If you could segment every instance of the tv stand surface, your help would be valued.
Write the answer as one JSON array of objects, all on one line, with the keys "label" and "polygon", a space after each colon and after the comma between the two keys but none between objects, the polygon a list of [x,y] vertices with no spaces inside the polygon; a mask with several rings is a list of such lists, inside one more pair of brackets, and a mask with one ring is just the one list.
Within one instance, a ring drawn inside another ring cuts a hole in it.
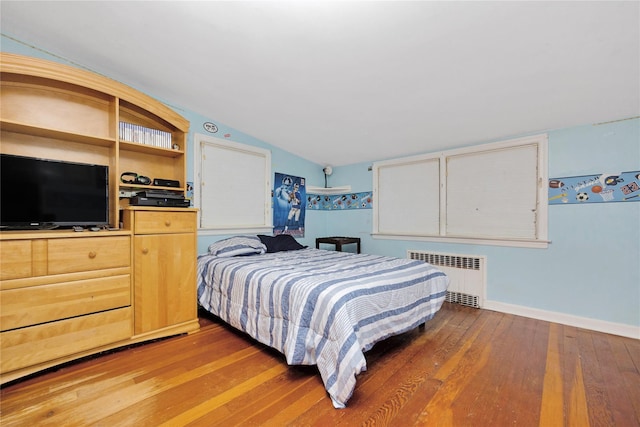
[{"label": "tv stand surface", "polygon": [[59,226],[54,224],[41,224],[33,225],[35,224],[28,225],[14,225],[0,226],[0,231],[26,230],[31,230],[35,231],[40,230],[51,230],[59,228]]}]

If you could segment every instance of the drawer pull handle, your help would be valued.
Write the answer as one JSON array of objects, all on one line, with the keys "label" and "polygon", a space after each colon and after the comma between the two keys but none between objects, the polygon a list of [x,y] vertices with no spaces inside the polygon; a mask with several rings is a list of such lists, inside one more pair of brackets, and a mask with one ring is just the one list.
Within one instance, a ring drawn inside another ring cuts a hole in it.
[{"label": "drawer pull handle", "polygon": [[166,220],[165,223],[165,224],[168,228],[171,224],[171,221],[170,220]]},{"label": "drawer pull handle", "polygon": [[142,253],[146,255],[146,253],[147,255],[149,251],[148,248],[143,248],[142,251]]},{"label": "drawer pull handle", "polygon": [[90,251],[88,254],[88,256],[90,259],[94,259],[97,255],[97,253],[93,251]]}]

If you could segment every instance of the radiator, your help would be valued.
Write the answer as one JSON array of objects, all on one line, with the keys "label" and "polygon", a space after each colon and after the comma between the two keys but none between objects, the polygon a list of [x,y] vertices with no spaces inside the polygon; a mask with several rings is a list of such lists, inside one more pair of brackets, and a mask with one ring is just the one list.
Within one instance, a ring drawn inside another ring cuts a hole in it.
[{"label": "radiator", "polygon": [[486,257],[482,256],[474,256],[454,254],[447,254],[408,250],[406,255],[411,259],[424,261],[437,267],[449,277],[450,281],[446,297],[446,301],[476,308],[482,308],[486,293]]}]

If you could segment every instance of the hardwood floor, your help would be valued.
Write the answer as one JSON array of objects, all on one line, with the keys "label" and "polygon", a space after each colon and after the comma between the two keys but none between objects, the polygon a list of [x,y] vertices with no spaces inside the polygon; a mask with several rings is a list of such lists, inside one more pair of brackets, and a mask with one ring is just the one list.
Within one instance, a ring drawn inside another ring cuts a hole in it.
[{"label": "hardwood floor", "polygon": [[444,307],[426,326],[377,344],[367,355],[368,370],[359,376],[355,392],[346,409],[334,410],[314,367],[288,367],[282,356],[213,319],[201,317],[202,329],[196,333],[147,344],[85,360],[5,386],[1,390],[1,426],[22,425],[181,426],[254,425],[277,426],[389,425],[394,426],[426,425],[433,426],[640,426],[640,341],[491,311],[473,309],[445,303]]}]

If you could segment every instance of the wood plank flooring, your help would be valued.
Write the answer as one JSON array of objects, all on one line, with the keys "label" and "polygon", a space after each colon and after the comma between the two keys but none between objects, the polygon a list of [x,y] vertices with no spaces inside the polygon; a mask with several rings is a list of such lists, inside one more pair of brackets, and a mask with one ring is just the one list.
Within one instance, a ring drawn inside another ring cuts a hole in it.
[{"label": "wood plank flooring", "polygon": [[474,309],[445,303],[442,310],[426,326],[377,344],[367,355],[368,370],[359,376],[355,392],[346,409],[335,410],[325,392],[319,375],[314,367],[289,367],[282,356],[212,318],[201,316],[201,330],[191,335],[176,337],[95,357],[4,386],[0,392],[1,426],[69,425],[130,426],[350,426],[354,425],[399,426],[423,425],[434,426],[640,426],[640,341],[491,311]]}]

